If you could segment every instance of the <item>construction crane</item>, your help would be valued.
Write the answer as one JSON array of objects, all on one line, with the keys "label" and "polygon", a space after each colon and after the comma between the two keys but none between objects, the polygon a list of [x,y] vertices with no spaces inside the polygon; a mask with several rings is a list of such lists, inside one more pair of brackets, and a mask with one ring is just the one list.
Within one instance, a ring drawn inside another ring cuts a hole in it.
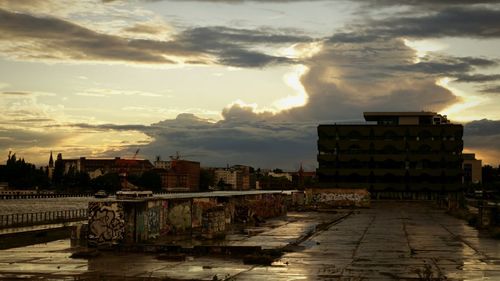
[{"label": "construction crane", "polygon": [[139,147],[134,154],[132,158],[132,160],[136,160],[136,158],[140,150]]}]

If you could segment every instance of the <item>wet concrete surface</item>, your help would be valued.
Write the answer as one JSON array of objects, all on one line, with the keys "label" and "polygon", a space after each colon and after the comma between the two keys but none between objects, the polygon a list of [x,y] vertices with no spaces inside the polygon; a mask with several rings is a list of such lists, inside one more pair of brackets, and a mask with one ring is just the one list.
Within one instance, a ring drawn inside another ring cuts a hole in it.
[{"label": "wet concrete surface", "polygon": [[30,226],[18,227],[13,227],[0,229],[0,238],[4,235],[9,234],[22,233],[35,231],[46,230],[68,227],[87,222],[87,220],[83,220],[79,221],[76,221],[60,223],[45,224],[39,225]]},{"label": "wet concrete surface", "polygon": [[298,239],[300,243],[270,266],[246,265],[238,258],[210,256],[187,257],[185,261],[168,261],[157,259],[155,254],[140,253],[102,252],[100,256],[89,259],[75,259],[70,257],[72,253],[67,239],[49,243],[0,251],[0,278],[9,279],[15,277],[61,279],[73,280],[77,279],[130,280],[182,279],[187,280],[373,280],[424,280],[431,275],[438,280],[500,280],[500,241],[484,237],[479,232],[462,221],[452,217],[426,203],[373,202],[371,209],[361,209],[304,239],[299,238],[310,232],[310,227],[315,227],[340,214],[317,213],[290,214],[297,219],[275,221],[276,227],[267,226],[263,231],[245,239],[227,239],[234,245],[252,243],[265,245],[276,239],[278,247]]}]

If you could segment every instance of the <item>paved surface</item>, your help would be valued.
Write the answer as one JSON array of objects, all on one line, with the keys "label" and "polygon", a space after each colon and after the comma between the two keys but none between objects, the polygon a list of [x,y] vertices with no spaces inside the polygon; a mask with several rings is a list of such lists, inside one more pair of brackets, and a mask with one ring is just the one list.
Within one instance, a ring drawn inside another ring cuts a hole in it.
[{"label": "paved surface", "polygon": [[[202,280],[289,280],[432,280],[424,277],[442,277],[434,280],[500,280],[500,241],[484,237],[464,222],[422,203],[405,203],[375,202],[371,209],[356,210],[354,214],[305,240],[292,252],[287,253],[271,266],[244,265],[241,260],[235,259],[231,260],[214,257],[190,257],[182,262],[158,260],[153,254],[138,254],[105,252],[101,256],[88,260],[70,258],[69,241],[63,240],[50,243],[0,251],[0,278],[25,277],[33,278],[38,277],[56,279],[95,278],[99,276],[106,279],[149,280],[165,278]],[[301,232],[307,226],[284,223],[290,233],[279,233],[284,236],[294,236],[295,231]],[[262,235],[265,231],[253,238],[266,243]],[[316,223],[323,221],[322,213]]]}]

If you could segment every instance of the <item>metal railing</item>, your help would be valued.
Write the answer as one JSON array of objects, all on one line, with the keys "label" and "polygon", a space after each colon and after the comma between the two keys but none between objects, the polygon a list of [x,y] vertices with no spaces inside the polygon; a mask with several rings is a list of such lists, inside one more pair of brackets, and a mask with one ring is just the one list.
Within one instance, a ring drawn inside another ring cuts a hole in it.
[{"label": "metal railing", "polygon": [[8,214],[0,215],[0,228],[22,227],[46,224],[61,223],[72,221],[83,220],[88,218],[88,213],[87,209],[75,209],[71,210],[52,211],[32,213],[28,213]]},{"label": "metal railing", "polygon": [[0,200],[3,199],[3,200],[10,199],[35,199],[52,198],[71,197],[91,197],[94,195],[89,193],[77,194],[12,194],[0,193]]}]

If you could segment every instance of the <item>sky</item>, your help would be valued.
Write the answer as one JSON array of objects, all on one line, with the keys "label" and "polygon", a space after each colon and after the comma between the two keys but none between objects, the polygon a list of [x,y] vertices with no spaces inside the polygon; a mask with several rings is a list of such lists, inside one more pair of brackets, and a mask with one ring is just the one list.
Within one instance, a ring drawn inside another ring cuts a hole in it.
[{"label": "sky", "polygon": [[363,111],[435,111],[464,126],[464,152],[474,152],[485,164],[500,165],[500,1],[488,0],[223,0],[78,0],[0,0],[0,154],[7,156],[10,151],[32,163],[47,165],[50,152],[62,153],[63,158],[84,157],[132,157],[139,148],[139,157],[153,160],[157,155],[166,160],[178,153],[185,159],[200,161],[202,166],[250,165],[256,167],[296,170],[302,165],[310,171],[317,167],[317,124],[362,121]]}]

